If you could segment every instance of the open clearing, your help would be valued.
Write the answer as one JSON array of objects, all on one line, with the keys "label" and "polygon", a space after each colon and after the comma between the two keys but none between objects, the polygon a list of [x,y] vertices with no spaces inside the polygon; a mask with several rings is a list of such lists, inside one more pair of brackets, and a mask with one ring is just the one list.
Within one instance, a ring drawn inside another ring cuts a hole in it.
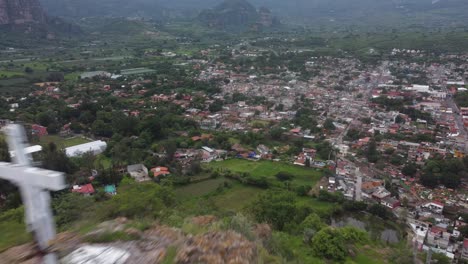
[{"label": "open clearing", "polygon": [[268,161],[254,161],[239,159],[231,159],[228,160],[210,163],[208,166],[215,169],[228,170],[240,173],[250,173],[254,177],[266,177],[270,179],[276,179],[275,177],[278,172],[285,172],[294,175],[293,184],[314,186],[320,179],[323,173],[319,170],[297,166],[280,162]]},{"label": "open clearing", "polygon": [[230,181],[223,178],[218,178],[216,179],[211,179],[195,183],[190,184],[176,188],[175,191],[178,197],[182,198],[186,198],[202,196],[207,194],[216,190],[220,184],[221,184],[225,181]]},{"label": "open clearing", "polygon": [[248,186],[244,186],[239,184],[235,184],[232,188],[227,190],[221,194],[215,197],[215,202],[216,206],[225,210],[238,212],[241,211],[256,198],[256,196],[265,190],[258,188]]}]

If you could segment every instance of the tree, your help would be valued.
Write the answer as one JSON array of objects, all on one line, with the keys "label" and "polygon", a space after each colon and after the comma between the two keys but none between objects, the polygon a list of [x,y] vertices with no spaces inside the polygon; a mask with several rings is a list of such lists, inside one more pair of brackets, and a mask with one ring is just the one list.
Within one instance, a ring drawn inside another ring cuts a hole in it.
[{"label": "tree", "polygon": [[313,254],[318,257],[321,257],[338,261],[342,261],[346,258],[347,252],[345,240],[341,233],[336,229],[329,227],[322,229],[318,232],[315,235],[312,239],[311,245]]},{"label": "tree", "polygon": [[301,229],[303,230],[307,229],[311,229],[317,232],[326,227],[327,225],[323,223],[323,222],[319,216],[317,214],[313,213],[312,213],[305,218],[300,225]]},{"label": "tree", "polygon": [[61,228],[62,228],[75,221],[79,219],[83,216],[83,212],[92,207],[93,203],[94,202],[92,198],[73,193],[67,193],[57,197],[53,199],[52,203],[52,207],[54,212],[56,224]]},{"label": "tree", "polygon": [[54,143],[49,143],[49,145],[44,149],[42,159],[42,166],[46,169],[58,171],[66,173],[71,174],[76,171],[76,168],[69,158],[68,158],[64,150],[59,150]]},{"label": "tree", "polygon": [[468,237],[468,226],[462,226],[458,228],[458,230],[461,234],[460,236],[461,238],[465,238]]},{"label": "tree", "polygon": [[445,172],[447,173],[443,173],[441,178],[440,179],[440,183],[441,183],[448,188],[452,188],[453,189],[458,188],[461,183],[461,177],[457,174],[450,172]]},{"label": "tree", "polygon": [[348,140],[354,141],[358,140],[361,136],[361,134],[359,130],[352,128],[350,129],[349,129],[345,137]]},{"label": "tree", "polygon": [[0,161],[5,162],[10,162],[11,160],[10,154],[9,150],[8,145],[4,138],[0,138]]},{"label": "tree", "polygon": [[291,181],[294,177],[295,176],[287,172],[279,172],[276,174],[276,178],[280,181],[284,182],[287,181]]},{"label": "tree", "polygon": [[46,80],[50,82],[62,82],[64,79],[64,74],[60,72],[52,72],[47,76]]},{"label": "tree", "polygon": [[283,130],[279,127],[275,127],[273,128],[269,131],[269,133],[271,138],[275,140],[281,140],[283,134]]},{"label": "tree", "polygon": [[422,184],[427,187],[431,188],[435,188],[439,183],[439,179],[437,176],[430,172],[426,172],[421,175],[420,180],[421,184]]},{"label": "tree", "polygon": [[416,164],[411,162],[412,163],[407,163],[402,169],[402,174],[409,177],[413,177],[416,173],[417,172],[417,168]]},{"label": "tree", "polygon": [[383,219],[389,219],[391,215],[391,214],[386,207],[380,204],[375,204],[371,206],[370,206],[368,210],[370,213]]},{"label": "tree", "polygon": [[405,119],[400,115],[398,115],[395,119],[395,123],[397,124],[401,124],[405,122]]},{"label": "tree", "polygon": [[163,145],[164,149],[166,153],[166,156],[169,161],[172,161],[173,158],[175,153],[177,150],[177,143],[173,140],[169,140],[163,143]]},{"label": "tree", "polygon": [[35,71],[30,67],[25,67],[24,72],[28,74],[31,74]]},{"label": "tree", "polygon": [[126,115],[120,112],[116,112],[112,114],[112,129],[114,133],[118,133],[124,136],[132,136],[136,134],[137,130],[138,120],[134,117],[130,116],[126,116]]},{"label": "tree", "polygon": [[324,123],[323,126],[326,130],[331,131],[336,129],[335,125],[333,124],[333,120],[328,118],[327,118]]},{"label": "tree", "polygon": [[36,115],[36,122],[43,126],[47,127],[52,124],[56,122],[56,117],[54,113],[50,111],[46,111],[48,112],[41,112]]},{"label": "tree", "polygon": [[301,185],[297,187],[296,188],[295,190],[297,195],[302,196],[307,196],[307,195],[311,189],[311,186],[307,185]]},{"label": "tree", "polygon": [[341,203],[344,201],[344,197],[342,193],[340,192],[332,193],[325,190],[321,190],[319,191],[318,200],[328,202],[337,203]]},{"label": "tree", "polygon": [[214,101],[209,107],[209,111],[212,112],[212,113],[221,111],[223,107],[223,101],[217,99],[217,100]]},{"label": "tree", "polygon": [[111,137],[113,133],[111,125],[101,120],[96,120],[93,124],[91,130],[96,136],[105,137]]},{"label": "tree", "polygon": [[280,190],[268,190],[257,197],[249,207],[250,211],[258,222],[265,222],[271,224],[275,229],[281,230],[284,228],[285,224],[291,221],[291,217],[295,215],[296,207],[295,208],[296,199],[294,194],[286,191]]},{"label": "tree", "polygon": [[367,150],[366,156],[369,162],[374,163],[376,163],[379,159],[379,154],[377,150],[377,145],[375,140],[373,138],[369,143]]}]

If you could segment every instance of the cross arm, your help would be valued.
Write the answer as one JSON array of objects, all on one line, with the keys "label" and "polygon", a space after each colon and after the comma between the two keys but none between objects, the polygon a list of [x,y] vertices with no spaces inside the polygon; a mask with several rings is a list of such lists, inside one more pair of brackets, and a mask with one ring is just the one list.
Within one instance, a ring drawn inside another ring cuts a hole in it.
[{"label": "cross arm", "polygon": [[27,167],[14,164],[10,163],[0,162],[0,178],[19,184],[25,184],[44,189],[55,191],[61,190],[67,187],[65,183],[65,178],[63,173],[54,171],[46,170],[34,167]]}]

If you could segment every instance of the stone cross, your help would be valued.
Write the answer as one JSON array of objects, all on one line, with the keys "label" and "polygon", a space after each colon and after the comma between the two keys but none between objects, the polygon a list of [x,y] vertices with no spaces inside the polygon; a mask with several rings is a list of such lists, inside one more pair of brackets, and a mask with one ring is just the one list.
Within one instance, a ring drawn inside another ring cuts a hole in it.
[{"label": "stone cross", "polygon": [[25,210],[25,220],[28,231],[32,233],[39,249],[44,253],[43,264],[54,264],[58,262],[54,253],[47,253],[47,249],[50,245],[49,244],[55,237],[55,226],[52,211],[50,204],[51,197],[49,191],[57,191],[66,188],[65,181],[63,173],[31,167],[32,161],[31,156],[25,151],[27,139],[23,127],[16,124],[12,124],[5,127],[9,149],[15,152],[12,158],[13,163],[0,162],[0,178],[7,180],[18,186],[20,191]]}]

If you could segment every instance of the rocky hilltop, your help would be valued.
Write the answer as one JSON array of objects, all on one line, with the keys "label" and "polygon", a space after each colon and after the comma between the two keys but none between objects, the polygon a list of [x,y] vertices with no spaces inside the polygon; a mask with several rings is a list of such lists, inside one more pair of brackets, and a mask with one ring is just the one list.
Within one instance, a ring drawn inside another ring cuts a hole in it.
[{"label": "rocky hilltop", "polygon": [[278,22],[267,8],[263,7],[258,11],[252,4],[245,0],[226,0],[214,8],[205,10],[201,12],[198,18],[201,22],[210,27],[221,29],[233,30],[237,29],[242,30],[248,28],[271,27]]},{"label": "rocky hilltop", "polygon": [[14,25],[37,24],[46,24],[46,16],[38,0],[0,0],[0,25]]}]

